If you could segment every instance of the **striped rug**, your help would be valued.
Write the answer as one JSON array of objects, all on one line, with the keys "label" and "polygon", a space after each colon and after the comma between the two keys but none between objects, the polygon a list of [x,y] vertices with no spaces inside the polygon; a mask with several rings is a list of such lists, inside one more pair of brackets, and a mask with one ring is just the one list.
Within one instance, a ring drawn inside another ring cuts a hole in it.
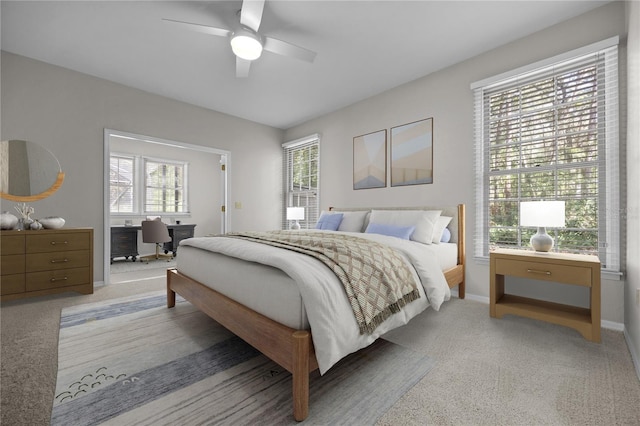
[{"label": "striped rug", "polygon": [[[51,425],[189,425],[296,424],[292,416],[291,375],[179,297],[175,308],[167,310],[165,293],[155,293],[68,308],[62,311],[59,344],[59,366]],[[323,376],[312,374],[310,389],[310,414],[305,424],[372,424],[432,368],[434,362],[430,358],[379,338],[375,344],[344,359]]]}]

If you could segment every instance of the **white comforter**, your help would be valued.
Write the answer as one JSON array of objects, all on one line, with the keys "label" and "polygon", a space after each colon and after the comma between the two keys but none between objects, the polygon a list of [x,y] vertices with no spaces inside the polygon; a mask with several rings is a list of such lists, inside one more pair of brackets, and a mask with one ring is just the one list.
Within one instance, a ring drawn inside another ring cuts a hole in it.
[{"label": "white comforter", "polygon": [[309,256],[291,251],[235,238],[215,237],[192,238],[181,241],[180,245],[187,245],[279,268],[289,275],[298,285],[311,327],[314,346],[321,375],[338,361],[347,355],[371,344],[381,335],[390,330],[405,324],[412,318],[430,306],[437,310],[443,302],[450,299],[450,291],[432,246],[377,234],[353,233],[353,235],[387,244],[399,250],[413,266],[414,278],[423,285],[418,285],[421,296],[418,300],[411,302],[400,312],[393,315],[385,321],[370,335],[360,335],[358,326],[342,285],[333,272],[320,261]]}]

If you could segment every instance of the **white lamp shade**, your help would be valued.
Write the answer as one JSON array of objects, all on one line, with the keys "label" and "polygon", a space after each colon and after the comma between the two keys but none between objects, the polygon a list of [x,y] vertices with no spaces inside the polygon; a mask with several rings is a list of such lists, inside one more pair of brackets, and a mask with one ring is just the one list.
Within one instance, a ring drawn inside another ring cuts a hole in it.
[{"label": "white lamp shade", "polygon": [[287,220],[303,220],[305,215],[304,216],[305,208],[303,207],[288,207],[287,210]]},{"label": "white lamp shade", "polygon": [[520,226],[543,227],[565,227],[565,201],[532,201],[530,202],[520,202]]}]

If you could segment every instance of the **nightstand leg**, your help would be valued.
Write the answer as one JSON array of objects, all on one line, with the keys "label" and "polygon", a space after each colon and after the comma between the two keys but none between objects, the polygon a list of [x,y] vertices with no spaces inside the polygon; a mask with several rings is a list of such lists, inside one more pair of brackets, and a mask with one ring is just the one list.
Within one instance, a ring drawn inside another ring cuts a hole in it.
[{"label": "nightstand leg", "polygon": [[592,327],[591,341],[601,343],[601,285],[600,268],[592,268],[592,281],[590,299],[590,304]]},{"label": "nightstand leg", "polygon": [[498,317],[496,313],[496,304],[504,295],[504,281],[505,277],[502,275],[497,275],[493,274],[492,277],[491,284],[490,307],[490,317]]},{"label": "nightstand leg", "polygon": [[497,301],[501,299],[504,295],[504,275],[497,275],[495,272],[495,260],[491,258],[490,263],[490,317],[497,317],[496,312],[496,305]]}]

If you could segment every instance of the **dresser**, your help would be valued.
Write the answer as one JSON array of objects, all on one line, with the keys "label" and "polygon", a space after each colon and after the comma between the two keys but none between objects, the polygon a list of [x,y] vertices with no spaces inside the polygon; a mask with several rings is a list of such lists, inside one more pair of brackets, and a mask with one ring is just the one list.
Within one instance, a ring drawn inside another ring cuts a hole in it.
[{"label": "dresser", "polygon": [[93,228],[63,228],[54,230],[0,231],[0,301],[72,291],[88,294],[93,293]]}]

